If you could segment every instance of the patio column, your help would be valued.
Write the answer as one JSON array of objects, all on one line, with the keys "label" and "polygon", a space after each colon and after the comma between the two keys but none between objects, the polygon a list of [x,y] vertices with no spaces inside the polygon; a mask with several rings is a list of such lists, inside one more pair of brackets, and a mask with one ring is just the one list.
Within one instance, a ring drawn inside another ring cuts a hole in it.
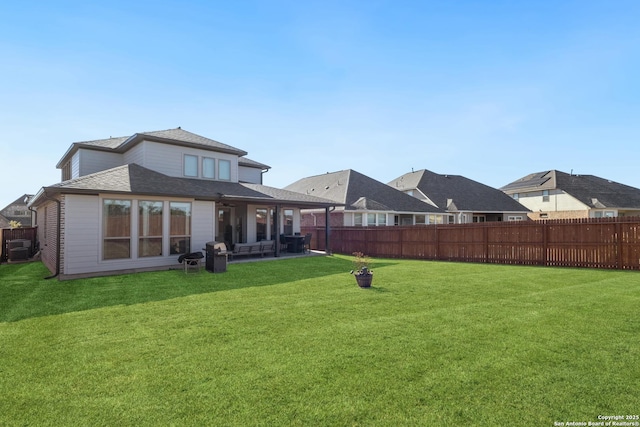
[{"label": "patio column", "polygon": [[325,252],[328,256],[332,254],[330,243],[330,208],[326,206],[325,211]]},{"label": "patio column", "polygon": [[281,218],[280,212],[281,210],[280,205],[276,205],[275,208],[275,224],[276,236],[273,236],[273,240],[275,241],[275,257],[279,257],[280,255],[280,245],[281,223]]}]

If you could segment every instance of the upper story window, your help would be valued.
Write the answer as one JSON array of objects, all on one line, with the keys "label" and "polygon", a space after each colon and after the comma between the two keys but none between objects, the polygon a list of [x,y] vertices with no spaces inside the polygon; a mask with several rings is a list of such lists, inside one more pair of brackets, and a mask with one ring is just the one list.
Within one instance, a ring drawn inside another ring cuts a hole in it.
[{"label": "upper story window", "polygon": [[206,157],[205,156],[202,160],[202,174],[203,178],[215,179],[215,159]]},{"label": "upper story window", "polygon": [[514,193],[512,196],[514,200],[519,200],[519,193]]},{"label": "upper story window", "polygon": [[542,198],[543,202],[548,202],[549,200],[549,190],[543,190],[542,193]]},{"label": "upper story window", "polygon": [[184,176],[191,177],[198,177],[198,156],[188,155],[184,154]]},{"label": "upper story window", "polygon": [[71,162],[67,162],[62,168],[61,173],[61,180],[63,181],[70,180],[71,178]]},{"label": "upper story window", "polygon": [[231,162],[228,160],[222,160],[222,159],[218,161],[219,174],[218,177],[221,180],[230,180],[231,178]]}]

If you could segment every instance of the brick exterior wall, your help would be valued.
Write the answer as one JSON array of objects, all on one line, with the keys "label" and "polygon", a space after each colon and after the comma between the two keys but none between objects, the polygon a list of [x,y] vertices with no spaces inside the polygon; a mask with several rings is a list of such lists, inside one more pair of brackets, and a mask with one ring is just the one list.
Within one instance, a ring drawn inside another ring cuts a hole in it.
[{"label": "brick exterior wall", "polygon": [[[304,212],[301,215],[301,227],[313,227],[315,226],[324,227],[326,223],[325,222],[326,215],[324,211],[322,212],[316,212],[312,213]],[[341,210],[340,212],[335,211],[330,213],[330,227],[340,227],[344,226],[344,214]]]},{"label": "brick exterior wall", "polygon": [[41,259],[44,265],[54,274],[56,270],[57,254],[57,232],[58,208],[57,203],[50,201],[45,204],[38,207],[38,215],[37,219],[38,225],[38,236],[40,243],[41,255]]}]

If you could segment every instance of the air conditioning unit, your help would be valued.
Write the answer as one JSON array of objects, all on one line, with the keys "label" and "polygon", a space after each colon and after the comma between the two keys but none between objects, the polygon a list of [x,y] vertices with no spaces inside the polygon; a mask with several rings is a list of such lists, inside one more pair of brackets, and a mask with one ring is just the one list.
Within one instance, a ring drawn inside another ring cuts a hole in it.
[{"label": "air conditioning unit", "polygon": [[8,261],[17,261],[28,260],[31,254],[31,241],[27,239],[15,239],[13,240],[7,241],[8,257]]}]

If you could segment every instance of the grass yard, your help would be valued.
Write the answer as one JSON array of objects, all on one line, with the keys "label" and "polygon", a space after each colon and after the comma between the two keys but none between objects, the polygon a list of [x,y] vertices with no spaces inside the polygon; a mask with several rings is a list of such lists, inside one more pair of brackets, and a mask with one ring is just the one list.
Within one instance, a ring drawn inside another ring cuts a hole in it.
[{"label": "grass yard", "polygon": [[50,273],[39,263],[0,266],[0,426],[112,426],[205,425],[238,426],[316,425],[343,426],[553,426],[555,422],[597,422],[599,416],[640,414],[640,272],[507,266],[373,259],[374,280],[372,289],[359,289],[350,275],[351,257],[336,256],[231,264],[225,274],[184,275],[180,270],[60,282],[42,279]]}]

